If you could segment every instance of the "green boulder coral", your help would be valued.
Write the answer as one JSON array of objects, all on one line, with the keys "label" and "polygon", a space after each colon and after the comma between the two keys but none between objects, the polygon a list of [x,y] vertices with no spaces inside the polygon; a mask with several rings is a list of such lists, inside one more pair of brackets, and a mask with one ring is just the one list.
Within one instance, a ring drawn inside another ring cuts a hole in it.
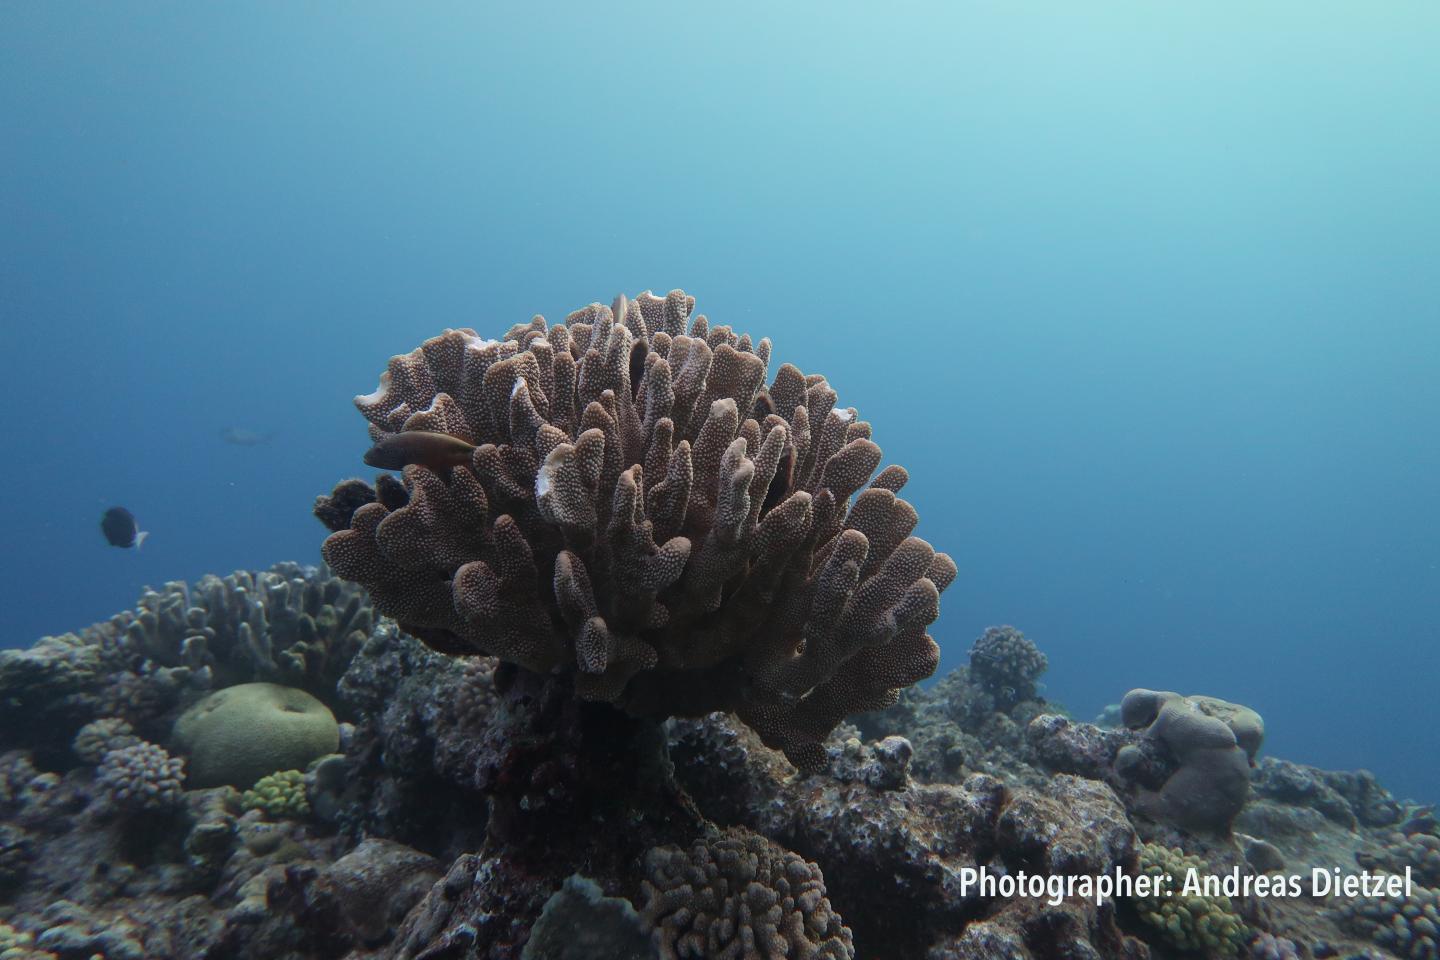
[{"label": "green boulder coral", "polygon": [[274,773],[260,778],[252,789],[244,792],[241,802],[245,809],[258,809],[271,819],[302,819],[310,815],[310,806],[307,798],[304,772],[293,769]]},{"label": "green boulder coral", "polygon": [[208,696],[187,711],[176,722],[174,734],[177,745],[190,755],[190,780],[195,787],[229,785],[244,789],[278,770],[304,769],[314,759],[337,751],[339,740],[339,727],[331,711],[316,698],[299,689],[266,683],[249,683],[226,688]]},{"label": "green boulder coral", "polygon": [[[1172,946],[1182,950],[1202,952],[1212,956],[1233,956],[1246,942],[1248,935],[1245,923],[1227,896],[1187,895],[1181,892],[1187,874],[1192,870],[1202,876],[1211,872],[1206,864],[1198,858],[1159,844],[1146,843],[1140,846],[1137,870],[1139,874],[1161,879],[1162,892],[1151,896],[1130,898],[1142,921],[1158,931]],[[1168,875],[1168,884],[1162,880]]]}]

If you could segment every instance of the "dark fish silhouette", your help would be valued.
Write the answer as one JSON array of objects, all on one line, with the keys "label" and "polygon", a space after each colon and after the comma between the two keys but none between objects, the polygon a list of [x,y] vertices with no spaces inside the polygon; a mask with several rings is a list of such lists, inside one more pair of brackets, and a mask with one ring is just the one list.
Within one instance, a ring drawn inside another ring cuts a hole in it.
[{"label": "dark fish silhouette", "polygon": [[645,362],[649,352],[648,343],[643,339],[638,339],[632,344],[628,363],[630,383],[632,398],[638,397],[641,381],[646,369]]},{"label": "dark fish silhouette", "polygon": [[761,511],[762,517],[787,497],[794,480],[796,448],[793,443],[787,441],[763,501]]},{"label": "dark fish silhouette", "polygon": [[273,437],[274,433],[263,433],[241,427],[228,426],[221,430],[221,437],[227,443],[239,446],[258,446],[269,442]]},{"label": "dark fish silhouette", "polygon": [[140,531],[134,516],[129,510],[117,506],[107,510],[102,517],[100,526],[103,534],[110,545],[120,548],[134,548],[138,550],[143,542],[149,536],[148,532]]},{"label": "dark fish silhouette", "polygon": [[424,431],[406,431],[383,435],[363,457],[367,465],[383,469],[399,470],[408,465],[419,464],[436,471],[469,464],[475,446],[448,434]]}]

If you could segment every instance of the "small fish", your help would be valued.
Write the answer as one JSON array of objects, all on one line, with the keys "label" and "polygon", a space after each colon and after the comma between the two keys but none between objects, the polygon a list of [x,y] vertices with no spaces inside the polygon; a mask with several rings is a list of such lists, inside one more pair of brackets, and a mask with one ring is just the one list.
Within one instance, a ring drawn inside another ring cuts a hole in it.
[{"label": "small fish", "polygon": [[273,439],[274,433],[264,433],[241,427],[230,426],[223,428],[220,435],[223,441],[232,445],[250,447],[262,445]]},{"label": "small fish", "polygon": [[149,536],[148,532],[140,531],[134,516],[128,509],[116,506],[108,509],[102,517],[100,526],[106,541],[114,547],[139,549],[144,540]]},{"label": "small fish", "polygon": [[382,469],[399,470],[408,465],[419,464],[436,471],[469,464],[475,446],[449,434],[427,431],[406,431],[383,435],[363,457],[367,465]]}]

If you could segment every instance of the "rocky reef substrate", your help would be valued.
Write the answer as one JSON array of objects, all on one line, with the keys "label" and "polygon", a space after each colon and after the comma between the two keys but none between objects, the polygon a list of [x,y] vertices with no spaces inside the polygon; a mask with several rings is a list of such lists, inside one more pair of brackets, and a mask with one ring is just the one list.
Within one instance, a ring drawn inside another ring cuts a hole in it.
[{"label": "rocky reef substrate", "polygon": [[[362,591],[318,568],[288,565],[147,591],[135,608],[98,625],[0,653],[0,959],[9,960],[440,958],[908,958],[1437,957],[1440,837],[1429,810],[1395,800],[1368,772],[1327,772],[1262,755],[1263,723],[1251,710],[1211,697],[1131,690],[1107,724],[1080,722],[1043,698],[1044,655],[1016,629],[994,627],[975,642],[969,664],[830,734],[822,769],[802,772],[731,714],[656,721],[576,698],[566,675],[535,675],[489,658],[440,655],[372,612]],[[1175,876],[1175,891],[1157,895],[991,896],[973,881],[980,870],[994,877]],[[1317,890],[1312,870],[1411,879],[1407,893]],[[1180,878],[1188,872],[1247,880],[1241,893],[1180,893]],[[1284,897],[1256,893],[1260,878],[1298,878]]]}]

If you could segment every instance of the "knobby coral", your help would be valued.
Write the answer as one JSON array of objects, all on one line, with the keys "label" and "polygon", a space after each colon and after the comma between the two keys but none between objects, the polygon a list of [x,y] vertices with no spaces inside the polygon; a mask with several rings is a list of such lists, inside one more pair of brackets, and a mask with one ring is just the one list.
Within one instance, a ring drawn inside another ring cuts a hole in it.
[{"label": "knobby coral", "polygon": [[1159,882],[1159,892],[1152,895],[1132,897],[1132,902],[1142,920],[1160,933],[1174,946],[1182,950],[1202,951],[1214,955],[1233,955],[1246,941],[1248,933],[1243,920],[1228,897],[1221,894],[1207,895],[1182,893],[1186,875],[1201,876],[1214,873],[1203,860],[1183,853],[1179,848],[1168,848],[1160,844],[1141,844],[1137,860],[1137,871]]},{"label": "knobby coral", "polygon": [[1031,640],[1013,626],[989,627],[976,642],[970,653],[971,676],[977,684],[994,696],[1001,710],[1007,710],[1024,700],[1033,699],[1038,693],[1038,679],[1048,667],[1048,659]]},{"label": "knobby coral", "polygon": [[179,806],[183,800],[184,760],[170,756],[163,748],[141,740],[134,744],[106,752],[94,778],[97,794],[111,807],[124,811],[165,810]]},{"label": "knobby coral", "polygon": [[798,960],[850,960],[854,955],[850,931],[831,908],[819,867],[755,834],[733,828],[715,839],[696,841],[687,851],[674,846],[652,849],[646,856],[647,879],[642,885],[646,903],[640,913],[664,959],[726,957],[744,960],[791,958]]},{"label": "knobby coral", "polygon": [[1419,960],[1436,960],[1440,955],[1440,890],[1416,885],[1408,895],[1365,897],[1339,901],[1334,909],[1337,917],[1348,929],[1368,937],[1374,942],[1399,956]]},{"label": "knobby coral", "polygon": [[302,819],[310,815],[310,807],[306,793],[304,772],[297,770],[286,770],[267,775],[259,779],[253,788],[244,792],[241,798],[241,806],[247,810],[259,810],[271,819]]},{"label": "knobby coral", "polygon": [[374,487],[352,479],[317,501],[316,515],[332,529],[323,553],[336,574],[367,586],[378,610],[442,653],[486,653],[535,672],[569,671],[580,696],[617,705],[637,716],[698,715],[730,709],[801,768],[824,765],[823,739],[844,716],[893,704],[897,691],[933,673],[939,651],[925,629],[938,615],[938,595],[957,575],[954,562],[911,534],[918,516],[897,494],[908,475],[896,465],[875,474],[882,454],[853,408],[839,408],[827,380],[784,363],[765,386],[771,345],[691,315],[694,298],[675,292],[583,308],[552,327],[539,316],[495,341],[454,329],[391,361],[376,393],[355,398],[377,444],[367,461],[402,470],[402,483],[385,474]]},{"label": "knobby coral", "polygon": [[72,742],[72,750],[80,761],[97,766],[108,752],[137,744],[141,741],[128,722],[121,718],[109,717],[90,722],[80,729]]}]

